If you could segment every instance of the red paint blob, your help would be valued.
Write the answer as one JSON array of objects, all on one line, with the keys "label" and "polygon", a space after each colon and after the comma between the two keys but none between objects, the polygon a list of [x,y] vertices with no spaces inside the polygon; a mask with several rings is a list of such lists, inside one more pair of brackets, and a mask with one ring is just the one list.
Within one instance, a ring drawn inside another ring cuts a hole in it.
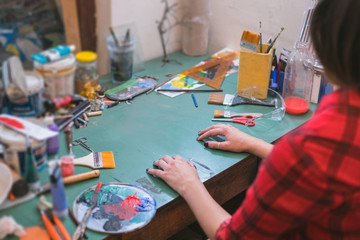
[{"label": "red paint blob", "polygon": [[6,124],[6,125],[20,129],[24,129],[24,125],[20,122],[14,119],[10,119],[5,117],[0,117],[0,121]]},{"label": "red paint blob", "polygon": [[139,212],[137,211],[136,206],[140,205],[141,203],[141,199],[133,195],[131,195],[122,201],[120,205],[104,205],[104,209],[107,211],[114,213],[118,215],[120,219],[125,219],[129,220],[138,215]]},{"label": "red paint blob", "polygon": [[291,97],[287,97],[285,100],[286,108],[286,112],[290,113],[291,114],[301,114],[307,112],[309,108],[310,104],[307,102],[302,98],[298,97],[293,97],[293,96]]}]

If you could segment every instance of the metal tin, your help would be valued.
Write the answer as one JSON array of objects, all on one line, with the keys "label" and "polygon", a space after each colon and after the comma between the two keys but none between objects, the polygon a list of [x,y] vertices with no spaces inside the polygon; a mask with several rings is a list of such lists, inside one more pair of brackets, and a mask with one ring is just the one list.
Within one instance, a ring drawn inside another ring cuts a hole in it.
[{"label": "metal tin", "polygon": [[27,92],[28,96],[22,99],[14,101],[7,96],[6,97],[6,101],[8,109],[9,114],[22,117],[30,117],[38,115],[42,110],[42,95],[44,87],[44,81],[41,75],[37,73],[33,72],[25,72],[25,75],[27,87]]},{"label": "metal tin", "polygon": [[[24,135],[17,132],[7,127],[0,125],[0,142],[3,146],[4,159],[7,163],[13,167],[15,171],[22,175],[25,173],[26,149],[26,138]],[[46,165],[47,160],[46,147],[46,141],[38,141],[34,139],[31,139],[31,146],[33,154],[35,158],[36,167],[37,167],[39,171],[43,169]]]}]

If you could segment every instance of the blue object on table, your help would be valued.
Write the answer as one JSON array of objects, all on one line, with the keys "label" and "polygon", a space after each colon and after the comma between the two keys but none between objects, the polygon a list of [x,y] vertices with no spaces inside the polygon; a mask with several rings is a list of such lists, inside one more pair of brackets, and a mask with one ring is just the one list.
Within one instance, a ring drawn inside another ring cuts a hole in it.
[{"label": "blue object on table", "polygon": [[192,97],[195,107],[198,107],[198,105],[194,94],[192,94]]}]

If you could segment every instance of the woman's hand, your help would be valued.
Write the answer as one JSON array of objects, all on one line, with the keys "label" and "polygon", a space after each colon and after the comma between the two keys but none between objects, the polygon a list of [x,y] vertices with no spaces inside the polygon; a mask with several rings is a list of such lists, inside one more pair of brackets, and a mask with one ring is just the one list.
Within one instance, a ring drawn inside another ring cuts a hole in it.
[{"label": "woman's hand", "polygon": [[198,140],[202,140],[212,136],[220,135],[225,137],[225,142],[208,141],[203,145],[208,148],[223,150],[235,152],[248,152],[260,157],[263,158],[267,157],[270,153],[273,147],[273,145],[262,140],[249,135],[239,130],[231,125],[220,124],[216,124],[205,129],[199,132]]},{"label": "woman's hand", "polygon": [[156,166],[160,167],[163,170],[157,169],[147,169],[147,173],[154,175],[162,179],[183,197],[190,207],[201,226],[209,238],[214,239],[217,230],[222,222],[231,217],[229,213],[222,208],[210,195],[200,180],[197,173],[195,165],[191,161],[186,161],[181,157],[177,155],[173,157],[166,155],[153,163]]},{"label": "woman's hand", "polygon": [[220,135],[225,136],[225,142],[207,141],[204,145],[209,148],[218,149],[235,152],[241,152],[248,151],[249,146],[249,141],[253,140],[253,137],[239,130],[231,125],[220,124],[216,124],[205,129],[199,132],[198,140],[202,140],[212,136]]},{"label": "woman's hand", "polygon": [[197,172],[196,167],[193,163],[189,161],[185,161],[181,156],[176,155],[173,157],[166,155],[153,163],[154,166],[157,166],[162,169],[147,169],[147,173],[154,175],[162,179],[171,187],[181,195],[184,196],[186,193],[194,191],[194,189],[190,190],[190,188],[195,187],[199,184],[202,184],[198,176]]}]

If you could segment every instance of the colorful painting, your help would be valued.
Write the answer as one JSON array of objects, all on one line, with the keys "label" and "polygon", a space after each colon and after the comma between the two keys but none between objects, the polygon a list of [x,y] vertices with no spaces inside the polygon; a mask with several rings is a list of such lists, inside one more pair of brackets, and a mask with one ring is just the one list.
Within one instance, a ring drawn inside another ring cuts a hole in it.
[{"label": "colorful painting", "polygon": [[[160,87],[160,89],[174,89],[178,90],[185,89],[195,89],[205,85],[204,84],[187,76],[187,75],[191,69],[179,74],[167,83]],[[208,61],[225,57],[231,54],[235,54],[238,55],[238,53],[231,49],[225,48],[215,53],[207,60],[201,62],[195,66],[195,67],[205,63]],[[237,55],[234,59],[230,65],[228,70],[225,76],[238,72],[239,63],[239,59]],[[198,74],[207,78],[212,79],[217,71],[217,66],[200,72]],[[158,93],[171,97],[175,97],[179,95],[183,94],[183,92],[175,92],[159,91]]]},{"label": "colorful painting", "polygon": [[[152,195],[142,188],[127,184],[113,183],[102,185],[97,205],[92,211],[88,221],[87,226],[90,230],[106,233],[126,233],[140,228],[148,224],[155,214],[156,210],[156,202]],[[96,186],[93,186],[80,194],[74,202],[73,209],[75,215],[78,221],[80,222],[89,206],[90,201]]]}]

